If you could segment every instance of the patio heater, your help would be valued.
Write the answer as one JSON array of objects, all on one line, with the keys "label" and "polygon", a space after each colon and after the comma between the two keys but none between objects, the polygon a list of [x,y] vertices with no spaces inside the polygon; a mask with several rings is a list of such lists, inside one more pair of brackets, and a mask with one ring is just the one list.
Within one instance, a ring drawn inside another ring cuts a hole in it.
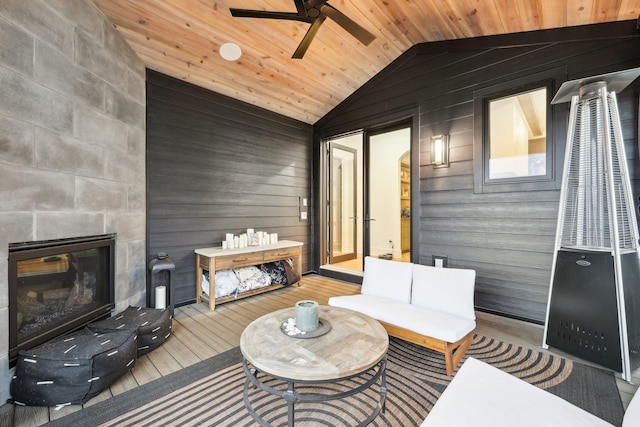
[{"label": "patio heater", "polygon": [[631,381],[631,371],[640,365],[640,255],[638,245],[639,235],[624,147],[616,96],[640,75],[640,68],[563,83],[551,104],[571,102],[552,271],[545,326],[543,348],[553,346],[568,353],[622,373],[624,380]]}]

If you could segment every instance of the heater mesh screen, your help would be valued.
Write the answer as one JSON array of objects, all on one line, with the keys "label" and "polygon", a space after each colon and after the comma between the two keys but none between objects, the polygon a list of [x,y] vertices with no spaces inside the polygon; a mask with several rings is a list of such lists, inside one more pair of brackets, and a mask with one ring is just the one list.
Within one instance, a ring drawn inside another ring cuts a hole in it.
[{"label": "heater mesh screen", "polygon": [[[615,94],[611,93],[607,95],[607,106],[603,105],[601,96],[578,101],[572,110],[573,129],[569,136],[571,147],[567,153],[569,157],[565,174],[565,194],[563,203],[564,217],[561,222],[560,245],[566,248],[573,248],[593,250],[611,250],[614,243],[612,239],[613,221],[609,200],[610,195],[615,199],[619,242],[620,249],[635,249],[638,244],[633,222],[634,218],[633,203],[626,173],[626,163]],[[610,189],[607,177],[608,169],[607,163],[608,149],[607,139],[611,141],[611,157],[614,188]],[[606,139],[607,129],[610,137]],[[605,124],[605,117],[610,122]]]},{"label": "heater mesh screen", "polygon": [[636,249],[638,245],[638,233],[635,218],[635,213],[632,193],[626,167],[626,158],[624,148],[624,143],[615,93],[609,93],[607,98],[609,106],[611,142],[612,146],[613,177],[615,190],[614,195],[616,206],[616,213],[618,221],[618,227],[619,245],[621,249]]}]

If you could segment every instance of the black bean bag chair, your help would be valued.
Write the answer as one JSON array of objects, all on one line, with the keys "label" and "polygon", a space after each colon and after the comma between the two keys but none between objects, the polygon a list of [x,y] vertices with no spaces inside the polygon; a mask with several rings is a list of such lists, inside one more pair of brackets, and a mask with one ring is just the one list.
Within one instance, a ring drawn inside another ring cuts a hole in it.
[{"label": "black bean bag chair", "polygon": [[158,347],[171,335],[172,327],[172,318],[169,308],[161,309],[144,308],[131,306],[122,312],[108,319],[90,323],[87,328],[97,332],[104,332],[116,330],[131,330],[136,331],[138,338],[138,357],[143,355]]},{"label": "black bean bag chair", "polygon": [[61,406],[84,403],[104,390],[134,366],[137,356],[137,343],[135,331],[127,330],[98,333],[87,328],[62,336],[28,350],[21,351],[17,359],[15,374],[10,385],[13,404],[35,406]]}]

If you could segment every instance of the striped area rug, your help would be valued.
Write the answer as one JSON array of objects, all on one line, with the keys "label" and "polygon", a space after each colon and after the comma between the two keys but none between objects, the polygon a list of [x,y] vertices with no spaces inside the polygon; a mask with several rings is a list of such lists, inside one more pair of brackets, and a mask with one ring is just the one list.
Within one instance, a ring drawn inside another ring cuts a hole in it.
[{"label": "striped area rug", "polygon": [[[241,354],[237,348],[173,374],[60,419],[49,425],[124,426],[252,426],[258,425],[247,411],[242,400],[245,376],[241,363]],[[524,348],[497,340],[477,335],[466,355],[482,360],[537,386],[556,394],[616,425],[620,425],[623,411],[615,380],[611,373],[537,351]],[[419,426],[451,379],[445,373],[443,355],[391,337],[387,367],[387,389],[386,410],[372,422],[371,426]],[[367,391],[346,399],[318,404],[296,404],[296,426],[355,426],[372,411],[379,398],[380,387],[378,383]],[[266,421],[275,426],[287,426],[286,407],[282,399],[251,388],[249,398],[254,408]],[[363,379],[354,379],[336,384],[327,384],[314,389],[315,393],[337,392],[359,384]],[[284,387],[278,380],[261,378],[275,388]]]}]

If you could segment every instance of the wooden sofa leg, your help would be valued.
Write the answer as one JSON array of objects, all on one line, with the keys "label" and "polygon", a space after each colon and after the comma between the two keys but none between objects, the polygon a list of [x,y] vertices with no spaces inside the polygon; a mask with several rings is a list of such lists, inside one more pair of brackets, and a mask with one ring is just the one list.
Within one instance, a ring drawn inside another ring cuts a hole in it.
[{"label": "wooden sofa leg", "polygon": [[446,343],[444,351],[446,370],[447,375],[450,376],[452,375],[454,370],[460,362],[473,341],[474,332],[472,331],[456,343]]},{"label": "wooden sofa leg", "polygon": [[455,367],[454,363],[453,362],[453,350],[448,344],[447,346],[444,354],[445,358],[446,370],[446,375],[451,376]]}]

